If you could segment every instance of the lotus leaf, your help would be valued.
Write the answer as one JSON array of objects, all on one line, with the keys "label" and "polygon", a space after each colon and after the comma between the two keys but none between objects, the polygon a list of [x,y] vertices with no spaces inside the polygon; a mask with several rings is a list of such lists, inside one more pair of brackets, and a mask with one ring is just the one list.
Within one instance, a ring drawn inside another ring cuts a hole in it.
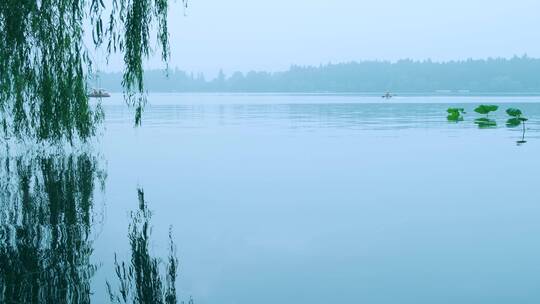
[{"label": "lotus leaf", "polygon": [[486,115],[490,113],[498,110],[498,106],[494,105],[481,105],[474,109],[474,111],[480,114],[486,114]]},{"label": "lotus leaf", "polygon": [[516,117],[520,117],[522,115],[522,111],[520,109],[514,108],[510,108],[506,110],[506,112],[509,116]]}]

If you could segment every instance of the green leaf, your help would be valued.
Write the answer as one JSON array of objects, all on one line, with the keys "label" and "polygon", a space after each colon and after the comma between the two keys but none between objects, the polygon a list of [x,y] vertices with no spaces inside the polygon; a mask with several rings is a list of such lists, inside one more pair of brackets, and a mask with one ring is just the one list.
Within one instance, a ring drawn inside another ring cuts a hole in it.
[{"label": "green leaf", "polygon": [[465,112],[463,108],[448,108],[446,112],[450,114],[446,118],[450,121],[458,122],[456,121],[462,121],[464,120],[462,114],[465,114]]},{"label": "green leaf", "polygon": [[489,105],[488,106],[487,105],[489,112],[493,112],[497,111],[499,107],[496,105]]},{"label": "green leaf", "polygon": [[474,109],[474,111],[480,114],[485,114],[489,113],[489,112],[486,107],[485,105],[482,105],[478,106],[478,107]]},{"label": "green leaf", "polygon": [[497,111],[498,110],[498,106],[494,105],[481,105],[474,109],[474,111],[480,114],[488,114],[491,112]]},{"label": "green leaf", "polygon": [[461,116],[459,112],[454,112],[447,116],[447,119],[450,121],[456,122],[459,121],[463,121],[463,116]]},{"label": "green leaf", "polygon": [[478,126],[480,128],[493,128],[497,126],[497,124],[495,120],[493,120],[486,118],[479,118],[475,120],[475,122]]},{"label": "green leaf", "polygon": [[512,118],[507,120],[506,125],[509,127],[516,127],[520,125],[521,124],[521,120],[518,118]]},{"label": "green leaf", "polygon": [[464,114],[465,112],[464,108],[448,108],[448,110],[446,111],[451,112],[455,112],[459,113]]},{"label": "green leaf", "polygon": [[506,113],[510,116],[514,117],[518,117],[522,115],[522,111],[520,109],[514,108],[508,108],[506,111]]}]

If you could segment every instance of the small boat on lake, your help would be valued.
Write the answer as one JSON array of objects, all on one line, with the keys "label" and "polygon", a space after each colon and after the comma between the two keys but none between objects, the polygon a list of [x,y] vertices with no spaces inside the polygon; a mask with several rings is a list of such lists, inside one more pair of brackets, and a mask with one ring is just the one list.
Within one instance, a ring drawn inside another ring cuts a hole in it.
[{"label": "small boat on lake", "polygon": [[88,97],[93,98],[104,98],[112,96],[105,90],[101,88],[96,89],[94,88],[88,95]]},{"label": "small boat on lake", "polygon": [[390,99],[395,96],[389,92],[386,92],[385,94],[381,96],[383,99]]}]

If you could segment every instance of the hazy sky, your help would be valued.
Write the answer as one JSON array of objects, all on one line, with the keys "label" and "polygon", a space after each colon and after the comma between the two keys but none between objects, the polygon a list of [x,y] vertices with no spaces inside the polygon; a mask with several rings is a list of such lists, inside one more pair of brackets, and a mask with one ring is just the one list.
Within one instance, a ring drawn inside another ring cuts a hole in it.
[{"label": "hazy sky", "polygon": [[[444,60],[469,58],[502,57],[526,54],[540,58],[540,0],[376,0],[371,1],[351,0],[190,0],[185,16],[180,1],[171,1],[170,26],[172,55],[171,66],[191,71],[198,71],[213,75],[222,67],[226,73],[238,70],[245,71],[253,69],[274,71],[288,68],[291,64],[314,65],[322,63],[369,59],[394,60],[404,58]],[[147,67],[160,67],[159,61],[152,58]]]}]

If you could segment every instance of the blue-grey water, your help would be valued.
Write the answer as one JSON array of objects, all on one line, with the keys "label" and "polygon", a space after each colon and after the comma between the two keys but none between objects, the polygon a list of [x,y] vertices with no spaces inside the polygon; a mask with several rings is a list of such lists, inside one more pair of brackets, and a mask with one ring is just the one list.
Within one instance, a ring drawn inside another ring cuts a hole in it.
[{"label": "blue-grey water", "polygon": [[[374,97],[327,95],[286,95],[150,94],[141,127],[133,129],[133,113],[117,95],[103,101],[106,116],[104,132],[96,147],[101,165],[106,173],[104,188],[95,190],[91,262],[98,266],[91,280],[92,301],[96,303],[109,302],[105,281],[115,284],[114,255],[129,261],[130,249],[127,236],[131,210],[138,208],[137,188],[144,189],[149,209],[153,211],[151,249],[156,256],[167,257],[168,232],[171,225],[180,263],[178,284],[180,297],[203,304],[338,303],[410,304],[445,303],[538,303],[540,299],[540,197],[538,185],[540,169],[540,97],[397,97],[389,101]],[[480,103],[501,105],[499,111],[489,116],[498,122],[497,128],[479,129],[472,120],[481,116],[472,110]],[[526,124],[525,144],[516,145],[522,138],[522,127],[506,128],[504,110],[509,107],[519,107],[530,120]],[[464,121],[452,124],[446,120],[446,108],[459,105],[467,110]]]}]

